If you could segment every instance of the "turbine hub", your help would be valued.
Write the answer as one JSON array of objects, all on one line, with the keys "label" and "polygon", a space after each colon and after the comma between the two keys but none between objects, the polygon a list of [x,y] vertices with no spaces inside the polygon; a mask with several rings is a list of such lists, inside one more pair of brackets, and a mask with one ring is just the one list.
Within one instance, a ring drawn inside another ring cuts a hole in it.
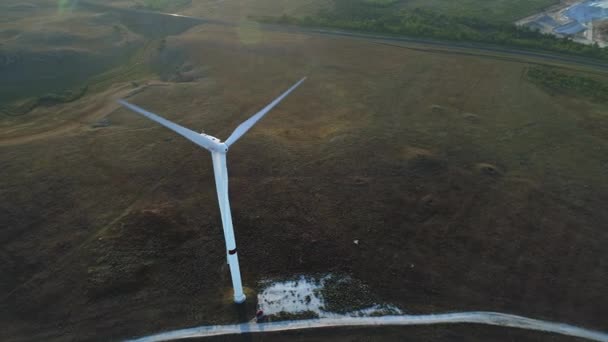
[{"label": "turbine hub", "polygon": [[227,153],[229,149],[228,145],[225,144],[225,143],[222,143],[218,144],[218,150],[219,148],[218,152]]},{"label": "turbine hub", "polygon": [[228,152],[228,146],[219,139],[210,135],[208,135],[204,133],[200,133],[200,135],[205,137],[211,140],[215,143],[212,149],[215,152],[224,153]]}]

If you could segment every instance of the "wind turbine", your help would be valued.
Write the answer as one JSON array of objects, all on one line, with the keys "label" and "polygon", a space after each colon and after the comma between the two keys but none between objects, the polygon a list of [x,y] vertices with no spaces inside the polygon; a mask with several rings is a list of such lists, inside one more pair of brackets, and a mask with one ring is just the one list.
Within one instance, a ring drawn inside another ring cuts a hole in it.
[{"label": "wind turbine", "polygon": [[243,303],[246,297],[243,291],[234,232],[229,201],[228,190],[228,179],[226,157],[229,148],[271,110],[293,91],[302,83],[307,79],[304,77],[281,95],[257,113],[239,125],[224,143],[218,138],[202,133],[198,133],[167,120],[157,115],[121,99],[118,103],[133,111],[170,129],[203,148],[211,152],[217,193],[224,233],[227,253],[227,259],[230,270],[234,292],[234,299],[235,303]]}]

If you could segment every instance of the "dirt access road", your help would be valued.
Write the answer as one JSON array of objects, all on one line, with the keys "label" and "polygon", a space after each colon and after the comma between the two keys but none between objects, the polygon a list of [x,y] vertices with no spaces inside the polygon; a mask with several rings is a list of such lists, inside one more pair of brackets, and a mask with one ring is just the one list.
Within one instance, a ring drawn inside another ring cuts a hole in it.
[{"label": "dirt access road", "polygon": [[491,312],[465,312],[459,313],[409,316],[359,317],[329,318],[265,323],[258,324],[252,323],[218,326],[208,326],[168,332],[132,340],[129,342],[155,342],[176,340],[188,338],[218,336],[239,334],[262,333],[307,329],[329,328],[363,326],[389,326],[450,324],[473,323],[547,332],[602,342],[608,342],[608,334],[575,327],[569,325],[536,320],[518,316]]}]

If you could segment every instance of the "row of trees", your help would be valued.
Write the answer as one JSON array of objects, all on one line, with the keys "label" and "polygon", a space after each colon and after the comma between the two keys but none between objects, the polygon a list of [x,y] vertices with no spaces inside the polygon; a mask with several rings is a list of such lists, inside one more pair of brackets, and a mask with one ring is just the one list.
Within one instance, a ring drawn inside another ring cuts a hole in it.
[{"label": "row of trees", "polygon": [[321,27],[329,27],[354,30],[450,40],[466,41],[487,43],[551,51],[608,60],[608,49],[601,48],[597,45],[587,45],[578,43],[569,38],[560,38],[525,27],[520,27],[507,23],[493,23],[480,18],[451,16],[437,13],[430,10],[422,9],[391,11],[387,11],[385,6],[372,6],[368,3],[355,1],[347,2],[339,0],[335,4],[334,9],[322,11],[317,15],[300,18],[287,16],[265,18],[261,21],[286,24]]},{"label": "row of trees", "polygon": [[558,92],[575,93],[573,94],[589,97],[597,101],[608,102],[608,83],[604,82],[588,77],[563,73],[551,68],[545,67],[533,67],[528,70],[527,75],[528,79],[532,82],[554,91]]}]

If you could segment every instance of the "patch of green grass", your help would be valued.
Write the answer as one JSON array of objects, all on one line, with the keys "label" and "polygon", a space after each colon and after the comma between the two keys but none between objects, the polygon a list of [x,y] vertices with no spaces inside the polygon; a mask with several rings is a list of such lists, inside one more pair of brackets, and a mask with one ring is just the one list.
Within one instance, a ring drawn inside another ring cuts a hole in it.
[{"label": "patch of green grass", "polygon": [[144,0],[138,2],[136,6],[138,8],[155,11],[161,11],[174,10],[191,4],[193,0]]},{"label": "patch of green grass", "polygon": [[527,79],[533,83],[538,85],[553,92],[564,93],[579,96],[587,97],[599,102],[608,102],[608,82],[604,82],[585,76],[560,72],[553,68],[547,67],[532,67],[527,72]]},{"label": "patch of green grass", "polygon": [[445,15],[482,18],[488,20],[506,22],[514,21],[523,17],[539,12],[543,9],[559,3],[559,0],[460,0],[456,1],[452,0],[411,0],[407,1],[401,1],[402,8],[411,10],[417,8],[422,8],[431,10]]},{"label": "patch of green grass", "polygon": [[133,82],[151,77],[156,74],[153,68],[150,64],[150,58],[162,50],[164,44],[164,40],[149,41],[145,46],[134,53],[122,64],[115,68],[109,70],[103,73],[93,77],[87,82],[92,92],[97,92],[102,91],[114,84],[124,82]]},{"label": "patch of green grass", "polygon": [[401,10],[410,11],[421,9],[448,16],[473,18],[502,23],[512,22],[523,17],[539,12],[546,8],[559,3],[559,0],[460,0],[456,1],[452,0],[334,0],[334,10],[344,13],[362,8],[371,9],[384,9],[384,14]]},{"label": "patch of green grass", "polygon": [[20,116],[28,113],[40,106],[48,106],[72,102],[81,98],[86,94],[93,94],[107,89],[117,83],[131,82],[137,87],[137,81],[156,76],[158,71],[151,63],[151,59],[164,49],[165,40],[155,40],[147,43],[145,46],[134,52],[129,52],[125,58],[125,62],[114,68],[110,69],[87,80],[83,86],[71,89],[58,93],[49,93],[41,96],[26,98],[0,107],[0,113],[10,116]]},{"label": "patch of green grass", "polygon": [[0,112],[10,116],[18,116],[27,114],[38,106],[46,106],[72,102],[78,100],[86,94],[88,90],[88,86],[84,86],[76,89],[69,90],[59,93],[51,93],[36,97],[31,98],[0,108]]},{"label": "patch of green grass", "polygon": [[363,0],[364,3],[367,4],[375,6],[386,7],[390,7],[402,1],[398,0]]}]

